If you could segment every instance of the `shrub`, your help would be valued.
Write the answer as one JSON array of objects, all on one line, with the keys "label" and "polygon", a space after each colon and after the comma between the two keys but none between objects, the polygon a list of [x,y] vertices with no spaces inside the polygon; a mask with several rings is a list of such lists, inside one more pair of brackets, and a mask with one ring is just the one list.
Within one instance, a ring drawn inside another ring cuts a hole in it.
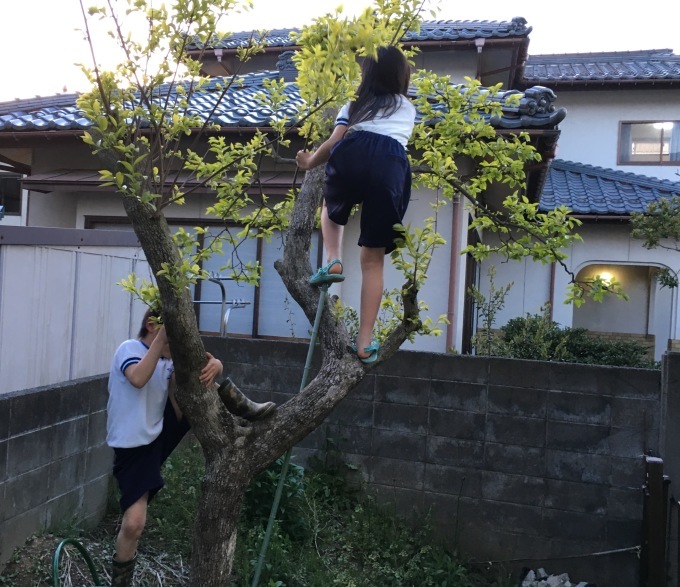
[{"label": "shrub", "polygon": [[649,358],[647,346],[634,341],[614,341],[597,337],[584,328],[563,328],[549,318],[545,310],[542,314],[529,315],[525,317],[512,319],[502,327],[490,354],[514,358],[542,360],[644,368],[658,368],[658,363]]}]

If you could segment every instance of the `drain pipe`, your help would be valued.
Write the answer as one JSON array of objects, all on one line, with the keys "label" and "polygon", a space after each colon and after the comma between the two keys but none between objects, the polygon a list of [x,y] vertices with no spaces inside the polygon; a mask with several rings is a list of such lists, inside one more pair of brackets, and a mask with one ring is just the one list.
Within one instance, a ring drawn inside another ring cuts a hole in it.
[{"label": "drain pipe", "polygon": [[453,199],[452,221],[449,274],[448,297],[447,318],[449,322],[446,332],[446,353],[450,349],[454,347],[454,333],[456,329],[456,325],[454,321],[457,315],[456,309],[457,305],[457,288],[456,290],[458,267],[458,260],[460,256],[460,209],[463,202],[459,194]]},{"label": "drain pipe", "polygon": [[478,53],[477,62],[477,66],[476,79],[481,82],[482,60],[482,54],[483,48],[485,44],[485,38],[475,38],[475,45],[477,49],[477,55]]}]

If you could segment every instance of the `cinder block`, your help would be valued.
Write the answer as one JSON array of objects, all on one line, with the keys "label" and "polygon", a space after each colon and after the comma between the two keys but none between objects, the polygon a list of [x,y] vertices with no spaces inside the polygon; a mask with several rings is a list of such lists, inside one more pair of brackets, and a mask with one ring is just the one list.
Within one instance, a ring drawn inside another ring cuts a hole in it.
[{"label": "cinder block", "polygon": [[501,414],[489,414],[486,418],[486,441],[504,444],[540,447],[545,446],[546,440],[546,421],[542,418],[530,418],[518,416],[512,416]]},{"label": "cinder block", "polygon": [[92,413],[106,410],[108,399],[108,373],[98,379],[91,382],[89,393],[90,404],[89,409],[89,413]]},{"label": "cinder block", "polygon": [[647,430],[654,429],[658,430],[660,423],[660,402],[656,400],[644,400],[633,398],[612,397],[611,402],[611,424],[616,427],[645,429]]},{"label": "cinder block", "polygon": [[605,396],[597,394],[555,391],[550,391],[547,397],[547,415],[549,419],[557,421],[609,426],[611,422],[612,400],[611,396]]},{"label": "cinder block", "polygon": [[52,453],[52,458],[60,458],[86,450],[88,445],[88,429],[89,419],[86,415],[78,418],[60,423],[51,428],[51,434],[55,449]]},{"label": "cinder block", "polygon": [[468,528],[474,526],[486,529],[487,536],[494,534],[498,529],[523,535],[536,536],[543,536],[542,508],[537,506],[517,504],[484,499],[480,499],[476,508],[461,508],[461,525]]},{"label": "cinder block", "polygon": [[5,440],[0,442],[0,483],[4,482],[8,476],[7,472],[8,450],[9,441]]},{"label": "cinder block", "polygon": [[373,401],[377,377],[374,375],[366,375],[353,390],[349,393],[348,397],[353,400]]},{"label": "cinder block", "polygon": [[602,377],[605,377],[606,372],[606,368],[599,366],[553,362],[550,367],[549,378],[550,384],[549,389],[556,391],[565,391],[591,393],[597,393],[601,395],[607,395],[612,393],[611,387],[606,387],[602,385]]},{"label": "cinder block", "polygon": [[529,361],[514,359],[494,358],[490,359],[489,381],[489,385],[513,387],[521,387],[527,389],[550,389],[550,381],[549,377],[551,362],[535,361]]},{"label": "cinder block", "polygon": [[0,442],[9,439],[9,429],[11,398],[9,394],[0,394]]},{"label": "cinder block", "polygon": [[435,436],[429,436],[427,440],[427,464],[445,465],[461,467],[482,468],[484,463],[484,445],[482,442],[462,440]]},{"label": "cinder block", "polygon": [[265,391],[292,393],[299,391],[302,375],[302,371],[299,367],[283,366],[256,365],[239,364],[237,367],[235,364],[230,372],[224,373],[228,376],[244,391],[254,389]]},{"label": "cinder block", "polygon": [[643,512],[643,504],[644,496],[642,487],[638,488],[611,488],[609,492],[607,516],[610,519],[615,519],[641,521]]},{"label": "cinder block", "polygon": [[423,488],[428,492],[458,495],[467,497],[478,498],[481,494],[482,477],[483,471],[474,469],[461,467],[427,464],[425,468]]},{"label": "cinder block", "polygon": [[80,486],[84,482],[86,467],[86,452],[81,452],[50,462],[49,469],[48,500],[70,492],[76,487]]},{"label": "cinder block", "polygon": [[583,424],[548,421],[547,426],[546,443],[546,447],[551,449],[572,451],[582,453],[610,454],[610,427]]},{"label": "cinder block", "polygon": [[520,475],[539,476],[543,476],[545,469],[545,452],[543,447],[530,447],[500,444],[487,442],[485,448],[485,453],[484,462],[486,470],[511,473]]},{"label": "cinder block", "polygon": [[641,537],[643,534],[643,525],[642,520],[614,520],[610,519],[606,521],[607,543],[611,548],[628,548],[636,546],[640,544]]},{"label": "cinder block", "polygon": [[410,432],[425,435],[428,429],[428,408],[424,406],[415,406],[400,404],[377,403],[376,401],[374,415],[374,427],[377,429],[388,429],[393,431]]},{"label": "cinder block", "polygon": [[9,560],[16,548],[24,545],[27,538],[39,531],[45,528],[45,516],[46,508],[44,504],[4,522],[0,522],[0,565],[5,564]]},{"label": "cinder block", "polygon": [[113,449],[104,444],[88,449],[86,453],[85,482],[111,474],[113,465],[113,458],[114,454]]},{"label": "cinder block", "polygon": [[544,529],[545,535],[553,537],[553,539],[564,541],[576,540],[595,541],[604,541],[606,537],[606,517],[601,515],[586,514],[570,511],[546,508],[543,513]]},{"label": "cinder block", "polygon": [[86,483],[83,487],[82,501],[80,514],[83,520],[89,520],[93,522],[97,522],[101,520],[105,514],[109,495],[109,487],[112,479],[110,475],[106,475]]},{"label": "cinder block", "polygon": [[642,486],[645,481],[645,466],[643,458],[639,457],[635,458],[627,458],[614,456],[610,456],[609,461],[611,469],[609,477],[606,481],[613,487],[628,488],[632,487],[636,488]]},{"label": "cinder block", "polygon": [[83,493],[83,486],[75,486],[72,490],[51,499],[46,504],[46,519],[45,523],[46,527],[53,530],[57,530],[74,521],[79,520]]},{"label": "cinder block", "polygon": [[336,449],[345,455],[352,454],[370,455],[372,444],[372,429],[369,427],[361,427],[345,425],[329,425],[326,432],[326,436]]},{"label": "cinder block", "polygon": [[546,454],[546,478],[560,480],[602,484],[607,484],[610,475],[612,458],[607,455],[581,453],[547,449]]},{"label": "cinder block", "polygon": [[45,466],[16,476],[8,480],[5,485],[5,500],[3,506],[3,511],[4,519],[7,520],[18,516],[45,503],[48,497],[49,471],[50,465]]},{"label": "cinder block", "polygon": [[330,422],[359,427],[370,427],[373,423],[374,402],[356,400],[346,397],[333,411],[329,418]]},{"label": "cinder block", "polygon": [[58,450],[58,445],[54,445],[53,428],[44,428],[10,438],[7,445],[7,477],[11,478],[47,464],[54,458],[53,448]]},{"label": "cinder block", "polygon": [[54,422],[68,420],[87,415],[91,412],[91,403],[96,403],[96,399],[91,396],[104,394],[104,389],[99,389],[88,381],[87,383],[78,382],[71,385],[60,386],[54,389],[54,393],[59,394],[59,405]]},{"label": "cinder block", "polygon": [[481,471],[481,496],[484,500],[542,507],[546,489],[544,479],[525,475],[516,475],[498,472]]},{"label": "cinder block", "polygon": [[429,435],[469,440],[483,441],[485,438],[485,415],[477,413],[454,410],[446,410],[438,408],[429,408],[429,424],[428,431]]},{"label": "cinder block", "polygon": [[426,436],[422,435],[402,432],[396,432],[389,430],[379,430],[377,429],[373,431],[372,444],[372,455],[380,457],[394,458],[415,461],[422,461],[425,459],[426,447]]},{"label": "cinder block", "polygon": [[107,431],[106,427],[107,417],[106,411],[100,411],[89,414],[88,425],[87,442],[88,446],[98,445],[104,443],[106,440]]},{"label": "cinder block", "polygon": [[609,440],[610,454],[621,457],[642,458],[651,447],[647,447],[647,440],[642,430],[627,428],[612,428]]},{"label": "cinder block", "polygon": [[[60,394],[53,389],[43,387],[38,389],[19,392],[11,395],[10,406],[9,437],[16,436],[54,424],[54,416],[59,410]],[[40,409],[35,408],[40,405]]]},{"label": "cinder block", "polygon": [[387,485],[372,485],[371,489],[376,497],[376,501],[384,507],[407,522],[422,524],[423,516],[427,513],[424,505],[423,494],[421,491]]},{"label": "cinder block", "polygon": [[431,380],[430,402],[429,405],[433,407],[466,411],[481,413],[485,413],[487,408],[487,385],[454,381]]},{"label": "cinder block", "polygon": [[552,479],[545,479],[546,487],[545,506],[549,508],[598,515],[608,515],[608,498],[610,493],[607,485],[601,485],[590,483],[583,483]]},{"label": "cinder block", "polygon": [[434,354],[431,358],[431,375],[432,379],[444,381],[454,381],[481,384],[487,384],[489,376],[490,359],[486,357],[466,356],[456,355]]},{"label": "cinder block", "polygon": [[490,385],[488,391],[488,413],[498,413],[519,416],[541,418],[545,416],[546,410],[546,400],[547,394],[546,390],[520,387],[503,387],[495,385]]},{"label": "cinder block", "polygon": [[[396,377],[383,375],[376,378],[375,393],[375,400],[380,402],[421,406],[428,406],[430,388],[430,380],[425,378],[405,377]],[[411,371],[411,376],[416,372]]]},{"label": "cinder block", "polygon": [[384,363],[379,366],[375,369],[375,373],[378,377],[387,376],[410,378],[415,374],[428,381],[431,377],[431,366],[433,358],[437,356],[437,353],[432,353],[400,350]]},{"label": "cinder block", "polygon": [[608,376],[601,378],[599,392],[606,393],[622,397],[654,400],[660,398],[661,382],[661,373],[656,370],[625,368],[610,368],[608,371]]},{"label": "cinder block", "polygon": [[425,467],[424,463],[390,458],[372,457],[370,460],[370,468],[369,479],[372,484],[376,484],[388,487],[394,487],[421,490],[423,489],[423,483]]}]

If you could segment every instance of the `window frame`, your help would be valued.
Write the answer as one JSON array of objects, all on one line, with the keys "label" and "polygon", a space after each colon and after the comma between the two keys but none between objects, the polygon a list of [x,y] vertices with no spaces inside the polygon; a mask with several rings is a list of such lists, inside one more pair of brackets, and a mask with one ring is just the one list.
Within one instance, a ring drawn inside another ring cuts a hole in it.
[{"label": "window frame", "polygon": [[[654,120],[629,120],[619,121],[619,125],[617,143],[617,165],[622,166],[680,166],[680,158],[677,160],[663,160],[663,151],[661,151],[658,161],[636,161],[626,160],[624,156],[632,157],[632,153],[628,151],[623,143],[624,129],[625,125],[632,128],[635,125],[644,125],[660,123],[672,123],[678,126],[678,131],[680,134],[680,119],[658,119]],[[663,141],[663,131],[660,137],[660,141]]]}]

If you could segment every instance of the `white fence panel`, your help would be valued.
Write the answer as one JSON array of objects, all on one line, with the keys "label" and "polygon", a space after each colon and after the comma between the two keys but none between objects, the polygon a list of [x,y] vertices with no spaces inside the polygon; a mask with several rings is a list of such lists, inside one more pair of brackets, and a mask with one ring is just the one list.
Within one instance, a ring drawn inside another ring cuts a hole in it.
[{"label": "white fence panel", "polygon": [[14,245],[3,245],[0,249],[0,393],[36,387],[108,372],[113,351],[121,341],[136,334],[144,308],[115,284],[134,270],[140,274],[148,274],[147,262],[139,257],[139,248],[120,248],[112,252],[112,248]]}]

